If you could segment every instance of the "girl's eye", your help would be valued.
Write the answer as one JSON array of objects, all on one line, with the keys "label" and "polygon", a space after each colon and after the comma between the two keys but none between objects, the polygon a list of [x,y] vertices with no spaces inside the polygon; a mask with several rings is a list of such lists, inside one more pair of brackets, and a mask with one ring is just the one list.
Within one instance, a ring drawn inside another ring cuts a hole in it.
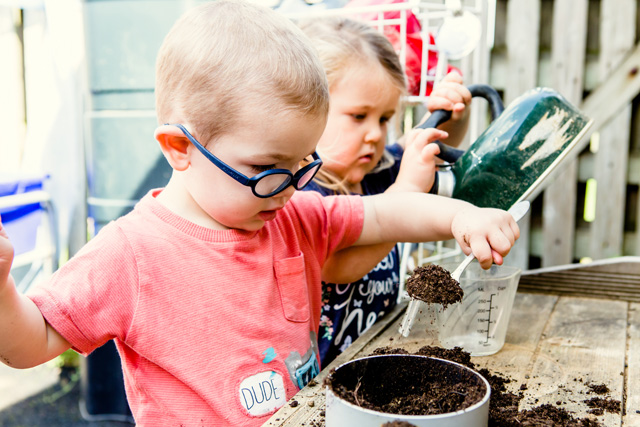
[{"label": "girl's eye", "polygon": [[389,122],[390,121],[390,117],[381,117],[380,119],[380,123],[384,125],[385,124]]},{"label": "girl's eye", "polygon": [[360,121],[365,119],[366,117],[366,115],[364,114],[353,114],[352,117],[356,120]]}]

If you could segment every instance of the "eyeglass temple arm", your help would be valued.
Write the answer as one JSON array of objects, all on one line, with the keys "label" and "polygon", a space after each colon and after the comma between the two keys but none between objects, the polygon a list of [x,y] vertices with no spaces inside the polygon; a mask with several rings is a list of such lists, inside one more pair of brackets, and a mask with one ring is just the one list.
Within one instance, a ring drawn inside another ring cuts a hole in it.
[{"label": "eyeglass temple arm", "polygon": [[226,173],[237,181],[244,185],[248,184],[250,181],[250,179],[244,175],[231,168],[205,148],[200,142],[196,140],[184,126],[180,124],[172,124],[179,128],[184,134],[196,147],[202,154],[215,164]]}]

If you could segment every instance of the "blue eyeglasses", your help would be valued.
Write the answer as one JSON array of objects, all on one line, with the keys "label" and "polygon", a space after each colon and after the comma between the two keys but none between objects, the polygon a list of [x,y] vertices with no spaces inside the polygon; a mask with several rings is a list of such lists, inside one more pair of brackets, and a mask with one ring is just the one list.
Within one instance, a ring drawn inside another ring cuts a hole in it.
[{"label": "blue eyeglasses", "polygon": [[239,172],[225,163],[210,152],[198,141],[189,132],[182,124],[172,124],[181,130],[184,134],[206,158],[229,176],[245,186],[251,187],[253,194],[260,198],[269,198],[285,190],[290,186],[294,186],[298,190],[300,190],[310,183],[322,165],[322,161],[316,152],[313,153],[311,163],[303,167],[294,174],[290,171],[286,169],[272,169],[262,172],[255,176],[250,178]]}]

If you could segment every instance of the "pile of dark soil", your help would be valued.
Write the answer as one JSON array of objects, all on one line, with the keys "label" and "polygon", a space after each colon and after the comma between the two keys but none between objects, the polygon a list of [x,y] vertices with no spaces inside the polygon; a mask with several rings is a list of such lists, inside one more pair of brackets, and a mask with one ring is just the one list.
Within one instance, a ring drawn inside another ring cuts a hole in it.
[{"label": "pile of dark soil", "polygon": [[410,415],[429,415],[455,412],[469,407],[481,401],[488,392],[486,384],[476,373],[456,363],[425,357],[384,355],[383,357],[371,357],[354,361],[332,372],[325,380],[325,384],[339,397],[357,406],[389,414]]},{"label": "pile of dark soil", "polygon": [[[435,357],[454,361],[477,371],[489,382],[491,389],[489,416],[489,427],[520,427],[527,426],[531,427],[542,426],[571,427],[603,427],[599,422],[590,419],[576,418],[564,409],[551,405],[545,404],[526,410],[518,410],[518,406],[523,397],[523,393],[515,394],[507,391],[506,386],[510,380],[499,375],[491,373],[488,369],[478,369],[471,361],[470,354],[457,347],[453,349],[446,349],[434,346],[426,346],[419,349],[415,354]],[[406,350],[399,348],[384,347],[374,350],[373,354],[409,354]],[[589,399],[602,410],[607,410],[611,402],[616,402],[618,412],[621,402],[598,398]],[[592,392],[607,390],[606,386],[589,385]]]},{"label": "pile of dark soil", "polygon": [[459,282],[452,278],[450,272],[438,265],[431,264],[423,266],[420,266],[415,269],[412,274],[407,280],[406,287],[408,294],[413,298],[418,299],[427,303],[435,303],[442,304],[444,309],[451,304],[461,301],[463,296],[463,291],[460,286]]},{"label": "pile of dark soil", "polygon": [[612,413],[620,413],[621,409],[621,401],[608,398],[595,397],[584,401],[587,405],[587,406],[591,408],[588,412],[595,415],[602,415],[606,411]]}]

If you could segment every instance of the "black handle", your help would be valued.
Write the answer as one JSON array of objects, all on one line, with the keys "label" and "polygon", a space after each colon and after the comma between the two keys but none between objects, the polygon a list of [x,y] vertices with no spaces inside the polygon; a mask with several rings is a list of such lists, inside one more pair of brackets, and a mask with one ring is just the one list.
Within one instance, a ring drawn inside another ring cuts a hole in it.
[{"label": "black handle", "polygon": [[[487,100],[491,111],[492,121],[494,120],[503,112],[504,108],[500,94],[492,87],[485,84],[475,84],[468,87],[472,97],[480,97]],[[422,129],[435,128],[451,118],[451,111],[445,110],[435,110],[426,121],[417,127]],[[448,162],[453,163],[464,154],[465,151],[451,147],[438,140],[434,142],[440,149],[440,153],[437,157]]]}]

